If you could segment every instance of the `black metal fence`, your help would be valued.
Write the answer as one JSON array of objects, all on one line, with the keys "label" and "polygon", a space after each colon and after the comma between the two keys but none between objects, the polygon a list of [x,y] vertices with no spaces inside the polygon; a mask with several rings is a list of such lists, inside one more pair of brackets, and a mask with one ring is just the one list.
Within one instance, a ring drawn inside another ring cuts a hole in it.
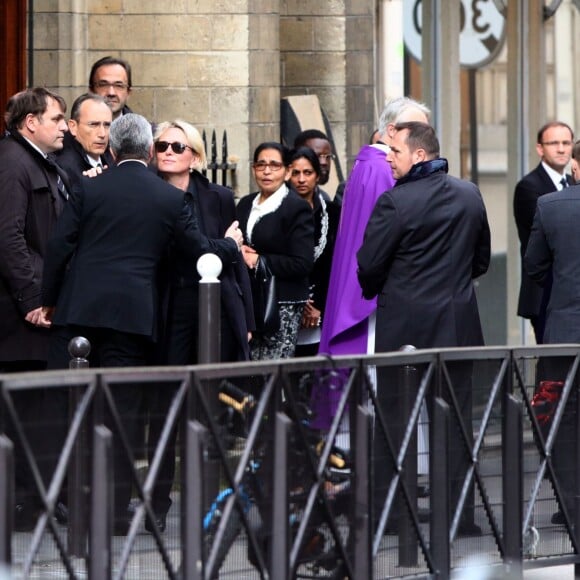
[{"label": "black metal fence", "polygon": [[218,155],[218,140],[215,129],[211,132],[211,141],[208,145],[206,131],[203,129],[202,136],[207,159],[207,169],[202,172],[211,182],[229,187],[235,190],[236,186],[236,174],[237,164],[230,156],[228,150],[228,144],[227,131],[223,130],[220,152]]},{"label": "black metal fence", "polygon": [[[578,450],[577,404],[579,349],[573,346],[528,348],[486,348],[385,354],[369,357],[312,358],[285,361],[172,368],[108,369],[0,375],[1,417],[2,436],[0,440],[0,563],[7,563],[16,579],[51,574],[76,578],[277,578],[449,578],[452,572],[483,564],[498,577],[521,578],[525,569],[579,563]],[[40,427],[48,436],[56,427],[49,416],[39,416],[34,426],[21,423],[14,400],[32,389],[73,394],[67,436],[49,482],[43,479],[35,451],[28,443],[27,432]],[[144,462],[143,442],[128,440],[115,403],[123,389],[137,385],[147,393],[166,388],[175,392],[159,444]],[[144,532],[144,522],[154,520],[152,495],[173,428],[179,428],[179,464],[166,531]],[[31,532],[13,532],[13,452],[24,454],[41,506]],[[130,507],[131,523],[127,535],[112,536],[112,454],[121,452],[131,467],[134,491]],[[82,514],[70,514],[68,527],[57,523],[53,513],[66,488],[70,505]],[[558,380],[558,395],[531,401],[540,384]],[[565,450],[567,459],[564,463],[557,456]]]}]

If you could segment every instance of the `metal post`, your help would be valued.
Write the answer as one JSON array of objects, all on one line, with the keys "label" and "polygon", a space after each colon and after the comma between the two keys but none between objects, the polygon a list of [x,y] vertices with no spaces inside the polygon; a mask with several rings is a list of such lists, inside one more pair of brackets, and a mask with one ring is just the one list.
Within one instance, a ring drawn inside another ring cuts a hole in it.
[{"label": "metal post", "polygon": [[[201,279],[199,285],[199,313],[198,358],[199,364],[216,363],[220,361],[221,355],[221,294],[219,276],[222,269],[222,263],[218,256],[208,253],[200,257],[197,263],[197,269]],[[220,471],[220,460],[210,456],[205,472],[206,507],[208,507],[219,491]],[[206,381],[204,393],[208,402],[211,415],[215,416],[219,409],[216,384],[214,381]]]},{"label": "metal post", "polygon": [[197,269],[201,279],[199,285],[199,323],[198,360],[199,364],[219,362],[220,358],[221,324],[221,301],[219,276],[222,269],[221,259],[214,254],[205,254],[197,261]]},{"label": "metal post", "polygon": [[289,538],[288,495],[288,452],[291,421],[285,414],[277,412],[275,422],[273,486],[272,533],[272,547],[270,557],[270,578],[285,580],[289,579]]},{"label": "metal post", "polygon": [[[87,435],[86,428],[82,427],[75,443],[68,471],[67,496],[68,518],[68,550],[71,555],[84,557],[86,549],[86,538],[88,526],[86,514],[86,499],[84,495],[87,488],[87,471],[84,457],[87,447]],[[69,368],[73,370],[77,369],[88,368],[89,364],[88,358],[91,348],[90,342],[84,337],[79,336],[71,339],[68,345],[68,350],[70,357]],[[78,386],[74,386],[69,388],[69,425],[74,415],[84,393],[84,389]]]},{"label": "metal post", "polygon": [[189,421],[186,431],[185,454],[188,458],[186,462],[185,487],[182,494],[185,517],[182,526],[183,563],[180,577],[195,580],[201,580],[204,576],[203,531],[203,494],[205,447],[207,436],[207,429],[197,421]]},{"label": "metal post", "polygon": [[113,482],[112,473],[113,465],[112,432],[102,424],[94,428],[91,509],[90,535],[89,546],[89,580],[107,580],[111,578],[112,567],[111,539],[113,520]]},{"label": "metal post", "polygon": [[12,443],[9,438],[4,435],[0,435],[0,568],[3,566],[10,568],[12,560],[11,544],[14,504],[14,448]]},{"label": "metal post", "polygon": [[[574,523],[576,531],[580,530],[580,495],[578,482],[580,482],[580,421],[576,420],[575,447],[575,487],[576,493],[574,499]],[[571,392],[575,397],[575,417],[579,417],[580,405],[580,391],[577,376]],[[576,563],[574,567],[574,578],[580,578],[580,564]]]},{"label": "metal post", "polygon": [[[399,432],[397,442],[399,447],[405,436],[408,422],[413,405],[417,388],[417,369],[410,365],[405,365],[400,369],[399,412]],[[418,559],[418,550],[417,537],[409,510],[406,505],[402,505],[399,516],[398,549],[399,565],[404,566],[416,566]],[[403,466],[403,474],[402,481],[408,492],[412,508],[417,510],[417,437],[415,428],[410,439]],[[400,350],[404,352],[412,352],[416,350],[413,345],[404,345]]]},{"label": "metal post", "polygon": [[441,398],[437,397],[434,401],[433,408],[433,419],[432,437],[430,444],[431,497],[437,499],[431,503],[431,519],[430,526],[432,554],[435,570],[434,577],[438,580],[445,580],[450,578],[450,512],[449,480],[449,433],[450,413],[448,404]]},{"label": "metal post", "polygon": [[371,580],[372,563],[371,538],[372,534],[370,512],[370,454],[371,420],[369,411],[360,405],[356,409],[355,426],[355,465],[354,494],[355,498],[354,521],[354,575],[357,579],[366,580]]},{"label": "metal post", "polygon": [[521,405],[513,395],[505,395],[505,410],[503,424],[504,435],[502,480],[504,501],[503,520],[504,540],[505,548],[504,561],[510,568],[510,578],[523,578],[522,558],[523,554],[522,528],[523,514],[522,508],[523,502],[523,453],[522,410]]}]

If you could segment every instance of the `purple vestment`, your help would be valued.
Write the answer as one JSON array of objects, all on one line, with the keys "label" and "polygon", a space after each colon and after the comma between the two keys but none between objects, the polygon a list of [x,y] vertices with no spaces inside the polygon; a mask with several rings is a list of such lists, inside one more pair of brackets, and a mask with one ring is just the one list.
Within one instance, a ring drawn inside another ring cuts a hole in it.
[{"label": "purple vestment", "polygon": [[[395,183],[390,166],[386,160],[386,152],[384,148],[367,145],[360,150],[347,183],[344,195],[340,222],[335,245],[319,350],[320,354],[340,355],[347,354],[367,354],[368,318],[376,310],[377,304],[376,299],[365,300],[358,282],[356,253],[362,245],[364,232],[375,204],[380,195],[393,187]],[[317,417],[315,423],[318,428],[328,428],[334,415],[342,389],[325,384],[313,390],[313,406]]]}]

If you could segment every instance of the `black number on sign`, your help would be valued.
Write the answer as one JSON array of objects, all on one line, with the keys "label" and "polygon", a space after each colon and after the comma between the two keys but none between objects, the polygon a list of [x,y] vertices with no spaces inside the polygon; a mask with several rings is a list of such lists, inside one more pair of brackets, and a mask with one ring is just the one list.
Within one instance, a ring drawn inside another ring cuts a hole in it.
[{"label": "black number on sign", "polygon": [[418,34],[421,35],[422,33],[422,28],[419,21],[422,10],[422,0],[417,0],[414,7],[413,14],[413,24]]},{"label": "black number on sign", "polygon": [[[416,0],[413,11],[413,25],[417,33],[420,35],[422,34],[422,27],[420,23],[420,19],[422,14],[422,0]],[[460,3],[460,33],[464,31],[466,17],[465,12],[465,8],[463,4],[464,3]],[[481,16],[481,11],[478,11],[475,7],[476,4],[481,1],[488,1],[486,0],[472,0],[472,6],[474,10],[474,16],[472,21],[475,30],[478,31],[476,27],[476,13]]]},{"label": "black number on sign", "polygon": [[482,26],[477,22],[483,14],[480,8],[478,8],[478,4],[485,3],[489,0],[472,0],[472,9],[473,13],[472,20],[472,26],[474,31],[480,34],[484,33],[488,31],[490,27],[489,22]]}]

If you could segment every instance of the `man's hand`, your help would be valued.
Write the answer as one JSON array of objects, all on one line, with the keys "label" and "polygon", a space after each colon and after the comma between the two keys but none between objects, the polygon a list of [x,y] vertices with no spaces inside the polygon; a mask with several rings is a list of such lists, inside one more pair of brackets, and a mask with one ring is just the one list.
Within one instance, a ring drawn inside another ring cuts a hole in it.
[{"label": "man's hand", "polygon": [[229,227],[226,231],[224,237],[228,237],[232,239],[237,243],[238,249],[241,249],[242,244],[243,240],[243,235],[239,227],[239,223],[236,219]]},{"label": "man's hand", "polygon": [[39,307],[35,309],[30,311],[26,314],[25,319],[29,323],[39,327],[48,328],[51,326],[51,322],[54,309],[53,307]]},{"label": "man's hand", "polygon": [[82,175],[90,178],[95,177],[100,174],[106,169],[109,167],[106,165],[103,167],[94,167],[88,170],[82,172]]}]

